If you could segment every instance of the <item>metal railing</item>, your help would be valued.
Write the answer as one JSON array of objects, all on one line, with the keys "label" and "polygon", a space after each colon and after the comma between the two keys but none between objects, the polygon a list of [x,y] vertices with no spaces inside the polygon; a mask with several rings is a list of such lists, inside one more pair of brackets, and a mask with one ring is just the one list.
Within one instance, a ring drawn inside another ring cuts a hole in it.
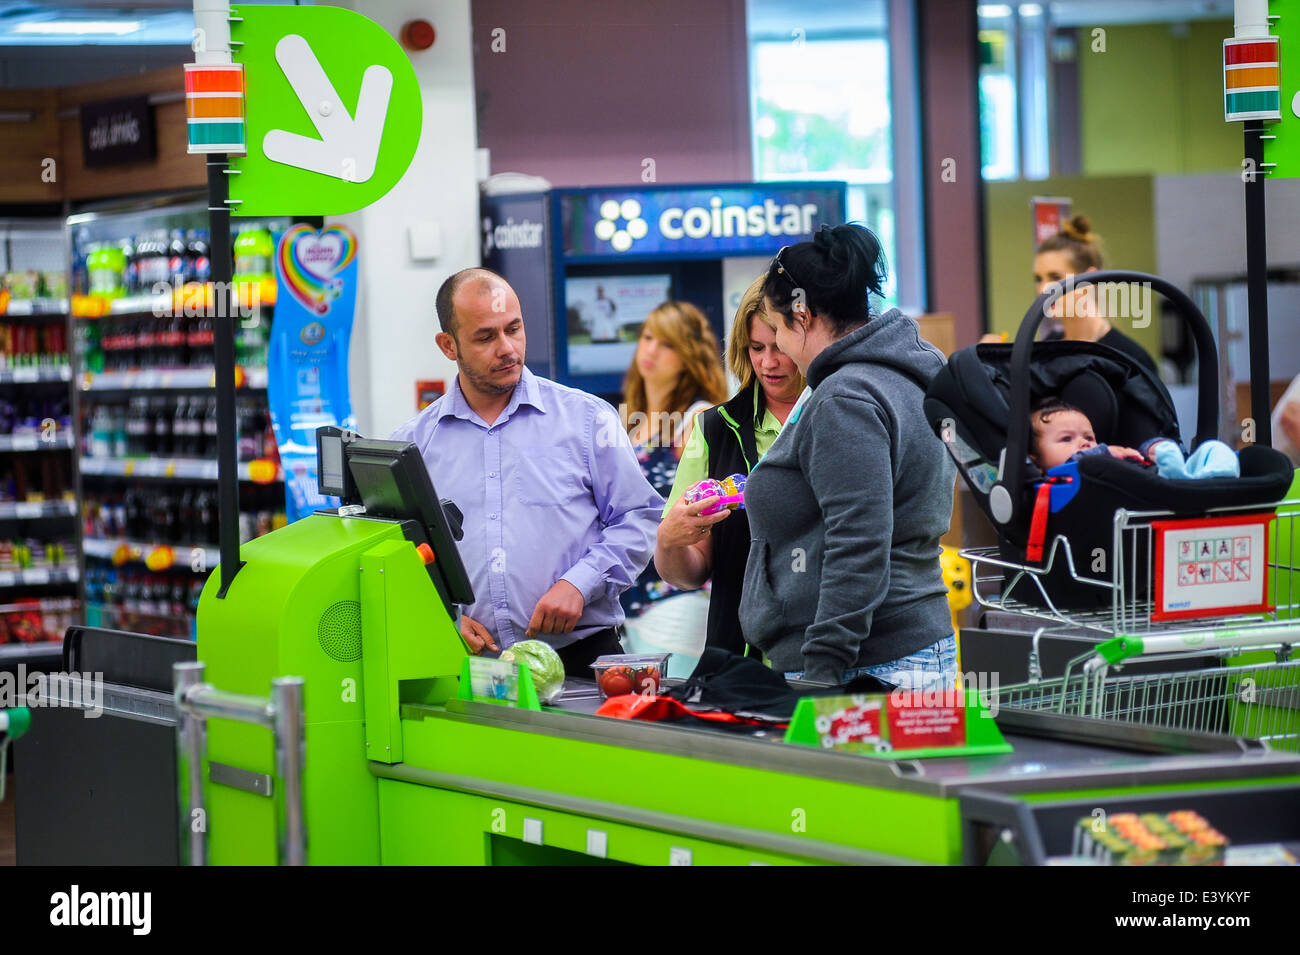
[{"label": "metal railing", "polygon": [[177,740],[182,862],[197,866],[207,865],[208,820],[203,795],[207,719],[216,718],[264,726],[274,734],[276,773],[281,784],[269,787],[277,808],[278,859],[280,865],[305,865],[307,860],[302,775],[305,758],[305,742],[303,712],[303,678],[287,677],[273,679],[270,699],[224,692],[203,681],[205,665],[199,661],[174,665],[175,697],[179,719]]}]

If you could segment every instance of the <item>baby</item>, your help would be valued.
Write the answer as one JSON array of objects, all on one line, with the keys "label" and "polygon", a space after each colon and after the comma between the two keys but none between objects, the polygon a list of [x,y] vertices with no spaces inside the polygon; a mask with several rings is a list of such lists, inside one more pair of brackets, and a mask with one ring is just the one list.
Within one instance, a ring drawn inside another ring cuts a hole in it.
[{"label": "baby", "polygon": [[1197,479],[1240,476],[1237,455],[1222,441],[1204,441],[1188,460],[1177,441],[1164,437],[1157,437],[1144,442],[1140,450],[1098,443],[1090,421],[1081,410],[1055,397],[1047,397],[1030,413],[1033,438],[1030,459],[1043,471],[1090,454],[1106,454],[1146,466],[1155,466],[1162,478]]}]

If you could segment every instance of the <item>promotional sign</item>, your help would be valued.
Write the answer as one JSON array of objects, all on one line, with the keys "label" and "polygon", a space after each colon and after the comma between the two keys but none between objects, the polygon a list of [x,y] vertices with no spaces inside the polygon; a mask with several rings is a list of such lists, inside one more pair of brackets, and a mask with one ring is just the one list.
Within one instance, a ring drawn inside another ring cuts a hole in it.
[{"label": "promotional sign", "polygon": [[1030,197],[1033,221],[1034,245],[1035,250],[1044,241],[1058,234],[1069,219],[1073,201],[1069,198],[1053,197]]},{"label": "promotional sign", "polygon": [[238,6],[231,29],[236,59],[244,68],[247,155],[233,161],[240,174],[231,177],[230,192],[234,215],[249,216],[342,214],[362,208],[386,194],[403,176],[419,144],[422,122],[422,93],[407,54],[387,32],[365,16],[330,6]]},{"label": "promotional sign", "polygon": [[471,700],[536,711],[540,710],[540,703],[535,685],[527,663],[471,655],[464,658],[458,689],[458,699]]},{"label": "promotional sign", "polygon": [[144,95],[116,100],[91,103],[80,106],[80,116],[84,163],[89,168],[94,168],[154,160],[156,153],[153,109]]},{"label": "promotional sign", "polygon": [[356,423],[350,404],[348,353],[356,299],[357,268],[355,235],[344,226],[332,226],[318,232],[307,225],[297,225],[282,234],[276,247],[275,272],[279,289],[268,359],[268,400],[286,482],[287,518],[291,522],[319,508],[338,503],[318,494],[316,428],[329,425],[355,429]]},{"label": "promotional sign", "polygon": [[638,256],[719,257],[734,255],[772,255],[783,246],[810,239],[823,224],[836,225],[843,223],[845,185],[836,183],[808,184],[785,184],[724,186],[709,188],[600,189],[561,193],[559,197],[565,257],[634,257]]},{"label": "promotional sign", "polygon": [[566,321],[569,375],[625,373],[636,351],[640,330],[652,310],[670,298],[671,276],[663,274],[625,276],[569,277],[565,280]]},{"label": "promotional sign", "polygon": [[554,377],[555,357],[546,346],[551,334],[549,231],[547,227],[546,195],[542,194],[507,194],[483,197],[480,204],[482,239],[481,253],[483,266],[508,278],[520,302],[528,346],[526,359],[529,369],[543,377]]},{"label": "promotional sign", "polygon": [[1267,600],[1268,558],[1268,530],[1273,514],[1153,522],[1156,549],[1155,600],[1151,616],[1154,621],[1186,618],[1263,612],[1273,609]]},{"label": "promotional sign", "polygon": [[997,727],[991,698],[982,690],[962,686],[960,677],[954,685],[917,690],[898,688],[887,694],[874,694],[802,697],[798,700],[785,736],[785,743],[835,750],[884,759],[915,759],[939,756],[1006,753],[1014,751]]},{"label": "promotional sign", "polygon": [[888,695],[854,695],[805,698],[799,702],[787,734],[787,742],[798,742],[823,748],[869,754],[915,755],[922,751],[928,752],[964,748],[968,743],[967,726],[967,699],[965,691],[951,687],[924,692],[897,691]]}]

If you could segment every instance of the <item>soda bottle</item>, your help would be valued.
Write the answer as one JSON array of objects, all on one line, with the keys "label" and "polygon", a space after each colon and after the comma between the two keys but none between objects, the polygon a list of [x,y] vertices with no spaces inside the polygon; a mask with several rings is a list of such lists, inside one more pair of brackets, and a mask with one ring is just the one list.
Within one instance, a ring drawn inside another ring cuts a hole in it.
[{"label": "soda bottle", "polygon": [[154,454],[159,457],[169,457],[173,455],[172,425],[172,413],[167,400],[163,398],[156,398],[152,404],[152,414],[154,422]]},{"label": "soda bottle", "polygon": [[200,546],[217,542],[219,529],[217,521],[217,516],[212,495],[207,489],[201,488],[196,492],[194,500],[196,532],[193,543]]},{"label": "soda bottle", "polygon": [[187,232],[186,237],[188,260],[190,268],[188,281],[207,282],[211,277],[211,264],[209,256],[208,237],[207,230],[196,229]]},{"label": "soda bottle", "polygon": [[129,238],[120,239],[118,244],[122,257],[121,268],[123,292],[128,295],[138,294],[141,289],[139,274],[139,256],[133,239]]},{"label": "soda bottle", "polygon": [[170,615],[178,621],[182,621],[187,613],[188,594],[185,578],[178,574],[170,574],[169,578],[170,588]]},{"label": "soda bottle", "polygon": [[142,521],[140,496],[137,487],[131,487],[124,494],[125,510],[125,537],[134,538],[138,537]]},{"label": "soda bottle", "polygon": [[177,399],[173,413],[172,424],[173,447],[175,455],[179,457],[195,457],[188,429],[188,412],[189,400],[182,396]]},{"label": "soda bottle", "polygon": [[152,539],[160,543],[176,543],[176,512],[174,500],[170,492],[164,491],[154,495],[153,501],[151,535]]},{"label": "soda bottle", "polygon": [[187,280],[188,274],[187,264],[188,250],[183,231],[179,229],[173,229],[170,233],[170,240],[168,246],[168,274],[170,283],[175,287],[179,287]]},{"label": "soda bottle", "polygon": [[153,294],[157,291],[156,286],[169,283],[169,260],[167,234],[164,230],[155,230],[140,241],[136,246],[137,252],[139,283],[143,292]]},{"label": "soda bottle", "polygon": [[214,395],[208,399],[203,424],[204,449],[203,457],[215,457],[217,452],[218,416],[216,399]]},{"label": "soda bottle", "polygon": [[264,228],[241,231],[236,237],[233,248],[233,279],[237,282],[258,282],[272,274],[272,260],[274,253],[274,240],[270,231]]},{"label": "soda bottle", "polygon": [[177,537],[180,542],[191,543],[203,541],[203,535],[196,531],[195,493],[193,488],[186,488],[182,493],[178,509],[177,520]]},{"label": "soda bottle", "polygon": [[135,334],[134,338],[135,352],[134,364],[139,367],[145,368],[156,366],[159,355],[157,347],[157,320],[151,317],[145,317],[137,320],[134,324]]}]

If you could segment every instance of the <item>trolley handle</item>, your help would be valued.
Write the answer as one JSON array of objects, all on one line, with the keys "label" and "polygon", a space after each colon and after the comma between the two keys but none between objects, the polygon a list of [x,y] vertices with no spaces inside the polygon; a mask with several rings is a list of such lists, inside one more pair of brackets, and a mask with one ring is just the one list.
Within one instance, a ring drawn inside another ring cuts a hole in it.
[{"label": "trolley handle", "polygon": [[27,732],[30,727],[31,719],[30,710],[24,706],[10,709],[0,709],[0,736],[7,736],[9,741],[16,740]]},{"label": "trolley handle", "polygon": [[1163,634],[1121,634],[1098,645],[1095,658],[1108,664],[1114,664],[1138,656],[1181,652],[1190,650],[1261,646],[1272,643],[1300,644],[1300,624],[1291,623],[1282,626],[1223,629],[1202,629]]}]

